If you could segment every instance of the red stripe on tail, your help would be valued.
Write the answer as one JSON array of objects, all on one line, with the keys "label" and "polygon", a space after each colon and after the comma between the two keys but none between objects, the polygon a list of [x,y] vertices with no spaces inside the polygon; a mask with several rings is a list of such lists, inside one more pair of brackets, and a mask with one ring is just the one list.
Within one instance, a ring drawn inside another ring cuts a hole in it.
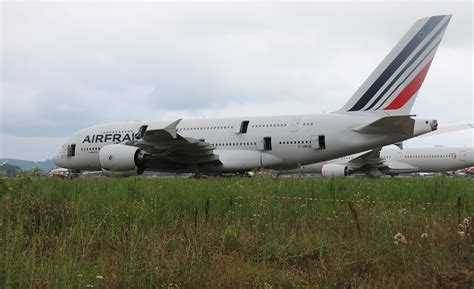
[{"label": "red stripe on tail", "polygon": [[432,60],[432,58],[419,73],[400,93],[388,106],[383,109],[386,110],[395,110],[400,108],[404,106],[413,96],[420,88],[423,82],[430,67]]}]

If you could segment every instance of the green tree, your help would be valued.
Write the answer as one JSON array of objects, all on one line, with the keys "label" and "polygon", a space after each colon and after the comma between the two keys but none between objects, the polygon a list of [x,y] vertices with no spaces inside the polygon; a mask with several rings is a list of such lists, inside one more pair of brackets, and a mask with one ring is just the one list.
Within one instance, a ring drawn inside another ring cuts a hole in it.
[{"label": "green tree", "polygon": [[38,167],[36,167],[31,169],[30,169],[29,173],[31,177],[40,177],[41,173],[42,173],[42,169]]}]

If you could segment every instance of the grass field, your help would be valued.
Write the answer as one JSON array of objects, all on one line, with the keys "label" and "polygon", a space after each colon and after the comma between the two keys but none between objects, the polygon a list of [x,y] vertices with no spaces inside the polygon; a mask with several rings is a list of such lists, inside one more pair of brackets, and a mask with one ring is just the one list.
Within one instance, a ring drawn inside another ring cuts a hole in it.
[{"label": "grass field", "polygon": [[268,177],[188,179],[184,178],[95,178],[64,181],[53,179],[31,179],[23,177],[15,179],[0,179],[0,288],[22,287],[41,288],[114,288],[161,287],[174,288],[257,287],[262,288],[293,287],[428,288],[436,287],[471,288],[474,284],[474,231],[472,224],[474,209],[474,183],[472,179],[442,177],[377,179],[355,178],[272,178]]}]

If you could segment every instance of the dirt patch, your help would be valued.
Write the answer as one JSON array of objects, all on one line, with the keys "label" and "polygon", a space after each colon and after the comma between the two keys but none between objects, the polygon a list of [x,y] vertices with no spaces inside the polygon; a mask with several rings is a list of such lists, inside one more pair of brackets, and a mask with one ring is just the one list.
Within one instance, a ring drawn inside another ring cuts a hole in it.
[{"label": "dirt patch", "polygon": [[473,289],[474,287],[474,270],[464,269],[462,270],[457,272],[446,276],[443,278],[441,286],[443,288],[460,288]]}]

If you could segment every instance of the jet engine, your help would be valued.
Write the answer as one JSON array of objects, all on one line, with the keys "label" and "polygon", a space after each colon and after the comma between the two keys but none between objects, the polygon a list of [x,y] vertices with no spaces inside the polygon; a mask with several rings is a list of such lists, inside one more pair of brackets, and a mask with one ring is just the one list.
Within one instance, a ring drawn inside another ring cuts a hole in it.
[{"label": "jet engine", "polygon": [[138,172],[137,170],[123,171],[114,171],[103,169],[102,170],[103,174],[108,177],[113,177],[120,178],[125,177],[134,176],[138,174]]},{"label": "jet engine", "polygon": [[120,144],[111,144],[103,147],[99,152],[99,159],[100,165],[105,175],[110,176],[127,176],[144,173],[143,172],[145,168],[144,163],[144,152],[138,148],[138,147]]},{"label": "jet engine", "polygon": [[347,176],[349,173],[348,167],[342,164],[326,164],[322,166],[321,171],[321,175],[325,177],[332,177]]}]

